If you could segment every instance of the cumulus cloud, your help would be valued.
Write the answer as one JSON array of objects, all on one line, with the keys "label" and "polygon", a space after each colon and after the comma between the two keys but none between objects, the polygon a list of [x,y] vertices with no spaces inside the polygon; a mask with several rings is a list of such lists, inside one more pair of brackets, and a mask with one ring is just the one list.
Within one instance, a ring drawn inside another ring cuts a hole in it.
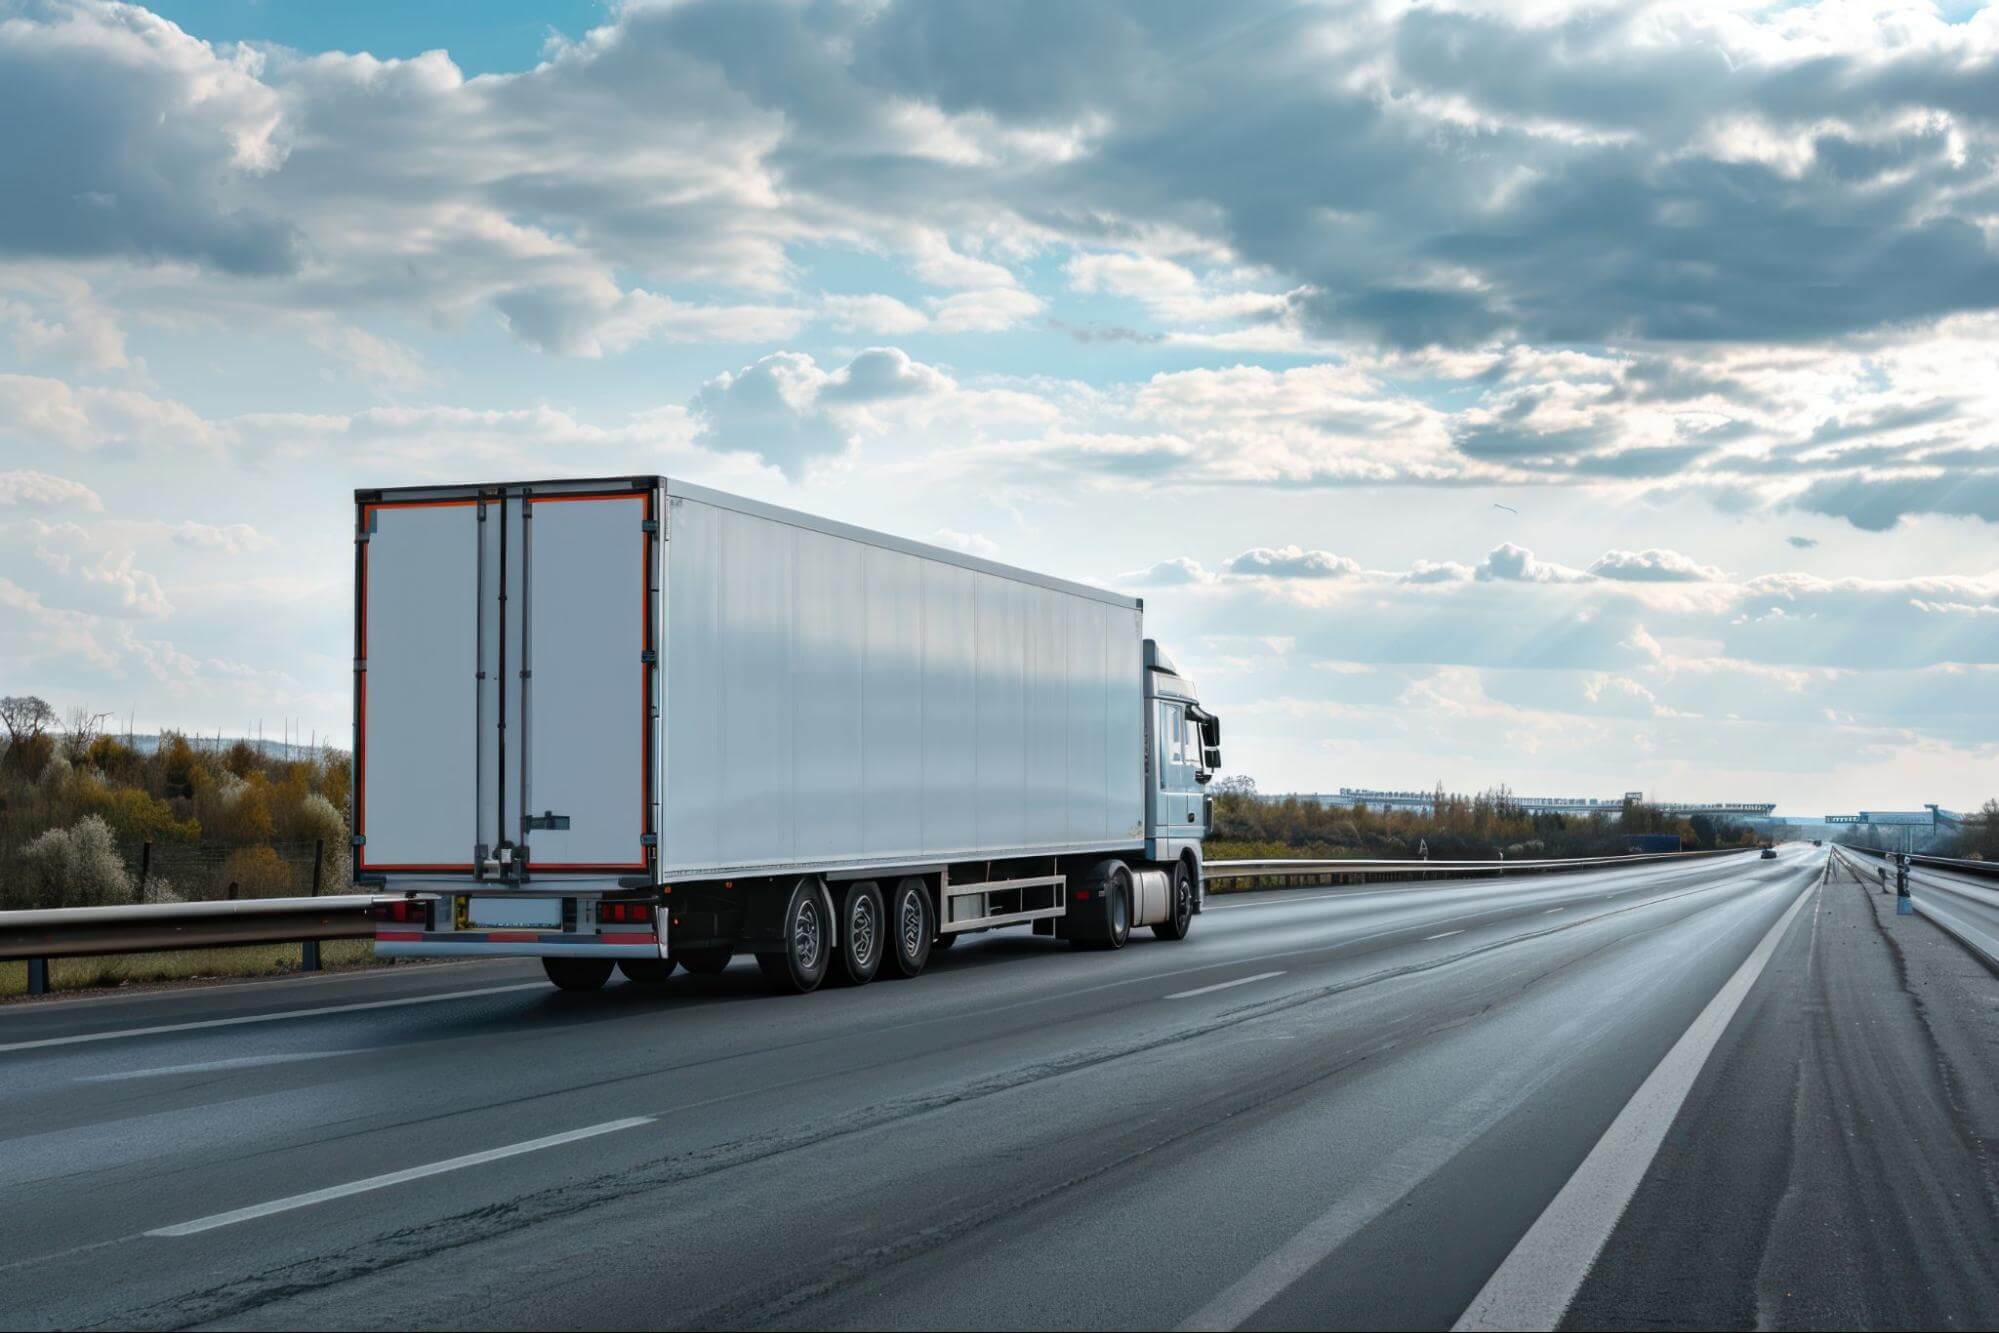
[{"label": "cumulus cloud", "polygon": [[92,489],[78,482],[30,469],[0,470],[0,507],[45,510],[72,508],[89,511],[102,510],[102,500]]},{"label": "cumulus cloud", "polygon": [[1791,501],[1801,510],[1844,519],[1866,531],[1891,531],[1906,517],[1926,514],[1974,518],[1999,523],[1999,468],[1968,471],[1924,470],[1915,472],[1857,473],[1814,481]]},{"label": "cumulus cloud", "polygon": [[1533,583],[1562,583],[1579,582],[1592,577],[1589,573],[1553,563],[1538,560],[1530,550],[1509,541],[1491,549],[1484,561],[1474,569],[1476,580]]},{"label": "cumulus cloud", "polygon": [[1682,554],[1671,550],[1654,548],[1639,552],[1620,550],[1607,551],[1589,566],[1588,572],[1601,578],[1646,582],[1676,582],[1713,581],[1724,577],[1719,569],[1701,564]]},{"label": "cumulus cloud", "polygon": [[1119,575],[1115,581],[1122,586],[1153,587],[1187,587],[1213,583],[1216,577],[1196,560],[1186,557],[1177,557],[1161,561],[1149,567]]},{"label": "cumulus cloud", "polygon": [[944,393],[955,387],[949,377],[893,348],[872,348],[857,355],[844,367],[828,373],[807,353],[775,352],[736,372],[719,375],[702,387],[689,406],[699,423],[698,439],[712,449],[753,455],[795,477],[813,463],[844,452],[872,420],[870,412],[903,401]]},{"label": "cumulus cloud", "polygon": [[1402,582],[1418,584],[1458,582],[1474,578],[1477,571],[1473,566],[1451,561],[1436,562],[1427,560],[1417,560],[1410,569],[1400,576]]},{"label": "cumulus cloud", "polygon": [[236,556],[274,546],[274,540],[247,523],[235,523],[216,525],[190,520],[181,523],[173,531],[173,540],[184,547]]},{"label": "cumulus cloud", "polygon": [[856,295],[824,294],[820,300],[828,322],[841,331],[893,335],[912,333],[926,328],[931,323],[928,316],[892,296],[877,293]]},{"label": "cumulus cloud", "polygon": [[1226,573],[1241,576],[1287,579],[1317,579],[1352,577],[1362,572],[1359,564],[1352,559],[1321,550],[1306,550],[1295,545],[1289,545],[1279,548],[1256,547],[1242,552],[1228,560],[1223,567]]},{"label": "cumulus cloud", "polygon": [[266,83],[263,59],[247,49],[217,50],[142,8],[32,0],[0,26],[0,119],[17,128],[0,154],[9,188],[0,204],[0,253],[61,259],[125,256],[145,261],[193,261],[231,275],[289,274],[301,263],[299,231],[270,205],[258,182],[284,161],[282,96]]},{"label": "cumulus cloud", "polygon": [[[1,69],[34,162],[0,224],[0,242],[22,253],[178,258],[235,272],[290,273],[307,253],[345,296],[456,307],[492,300],[550,346],[591,344],[581,326],[629,319],[619,275],[648,273],[779,288],[792,243],[853,237],[900,257],[922,281],[977,296],[943,298],[932,315],[943,327],[996,328],[1033,312],[1006,259],[1048,239],[1078,247],[1068,275],[1078,289],[1128,294],[1171,316],[1290,314],[1310,330],[1402,348],[1482,344],[1507,331],[1532,341],[1816,339],[1999,305],[1999,263],[1980,221],[1995,119],[1980,91],[1999,73],[1985,28],[1908,10],[1894,25],[1842,25],[1827,12],[1753,14],[1690,4],[1531,18],[1465,9],[1281,9],[1253,26],[1131,4],[1090,16],[941,14],[915,3],[819,9],[709,1],[621,9],[587,39],[559,42],[535,69],[469,80],[440,52],[400,61],[334,53],[303,60],[202,43],[141,10],[43,0],[8,27]],[[1278,278],[1277,293],[1206,281],[1185,259],[1221,256]],[[394,292],[366,279],[360,258],[386,246],[422,276]],[[619,300],[576,295],[611,282]]]}]

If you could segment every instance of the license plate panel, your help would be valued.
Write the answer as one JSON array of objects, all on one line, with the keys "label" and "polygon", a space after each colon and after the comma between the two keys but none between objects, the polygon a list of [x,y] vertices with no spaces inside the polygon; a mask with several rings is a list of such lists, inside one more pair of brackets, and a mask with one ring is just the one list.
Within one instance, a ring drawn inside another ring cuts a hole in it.
[{"label": "license plate panel", "polygon": [[467,903],[467,925],[477,928],[525,928],[559,930],[562,922],[562,900],[558,898],[514,897],[471,897]]}]

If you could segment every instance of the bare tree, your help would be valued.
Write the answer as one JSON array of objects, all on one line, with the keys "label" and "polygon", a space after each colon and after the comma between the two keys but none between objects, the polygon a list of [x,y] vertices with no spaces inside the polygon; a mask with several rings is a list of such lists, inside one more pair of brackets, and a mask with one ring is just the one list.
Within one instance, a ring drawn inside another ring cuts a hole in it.
[{"label": "bare tree", "polygon": [[10,743],[15,745],[38,738],[57,722],[57,716],[53,708],[41,698],[31,695],[0,698],[0,724],[6,727]]},{"label": "bare tree", "polygon": [[105,726],[112,716],[110,712],[92,713],[87,707],[75,706],[68,711],[65,727],[64,749],[72,761],[80,762],[86,757],[93,742],[105,732]]}]

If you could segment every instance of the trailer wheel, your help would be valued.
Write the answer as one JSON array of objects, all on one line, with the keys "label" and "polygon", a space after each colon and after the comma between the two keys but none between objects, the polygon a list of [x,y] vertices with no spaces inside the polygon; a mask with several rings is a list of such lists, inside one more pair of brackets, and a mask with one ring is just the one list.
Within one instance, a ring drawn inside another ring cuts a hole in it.
[{"label": "trailer wheel", "polygon": [[732,950],[722,947],[688,949],[677,952],[674,956],[679,965],[692,975],[715,975],[726,969],[733,957]]},{"label": "trailer wheel", "polygon": [[542,962],[549,980],[560,989],[575,991],[589,991],[602,988],[612,972],[612,960],[582,957],[543,957]]},{"label": "trailer wheel", "polygon": [[828,973],[828,979],[836,984],[861,985],[873,980],[882,964],[888,929],[884,904],[878,885],[871,881],[857,881],[848,885],[841,899],[840,915],[841,929],[840,947]]},{"label": "trailer wheel", "polygon": [[806,993],[816,989],[826,975],[830,954],[831,932],[824,905],[824,893],[816,877],[802,877],[794,885],[781,916],[781,934],[785,944],[781,951],[756,954],[757,960],[768,982],[781,993]]},{"label": "trailer wheel", "polygon": [[1193,917],[1194,889],[1193,878],[1186,859],[1175,861],[1170,884],[1170,913],[1167,919],[1152,928],[1158,939],[1175,941],[1184,939],[1190,931]]},{"label": "trailer wheel", "polygon": [[616,966],[628,982],[652,985],[663,984],[671,977],[676,965],[674,959],[620,959]]},{"label": "trailer wheel", "polygon": [[927,886],[921,877],[910,876],[897,881],[886,913],[888,946],[884,951],[884,966],[888,975],[909,978],[917,976],[924,970],[933,947],[935,928],[934,914]]}]

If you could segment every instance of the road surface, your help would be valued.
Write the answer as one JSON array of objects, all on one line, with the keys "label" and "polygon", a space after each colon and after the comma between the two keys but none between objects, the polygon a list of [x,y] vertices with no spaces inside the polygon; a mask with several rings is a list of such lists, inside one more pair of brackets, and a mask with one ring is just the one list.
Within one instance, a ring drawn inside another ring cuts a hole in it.
[{"label": "road surface", "polygon": [[1955,941],[1805,846],[1779,855],[1507,879],[1219,895],[1181,944],[1141,937],[1111,956],[1010,932],[963,941],[919,980],[774,998],[746,958],[719,976],[572,996],[547,988],[532,962],[465,963],[0,1009],[0,1278],[8,1324],[29,1326],[1092,1327],[1813,1326],[1991,1327],[1998,1319],[1999,980]]}]

